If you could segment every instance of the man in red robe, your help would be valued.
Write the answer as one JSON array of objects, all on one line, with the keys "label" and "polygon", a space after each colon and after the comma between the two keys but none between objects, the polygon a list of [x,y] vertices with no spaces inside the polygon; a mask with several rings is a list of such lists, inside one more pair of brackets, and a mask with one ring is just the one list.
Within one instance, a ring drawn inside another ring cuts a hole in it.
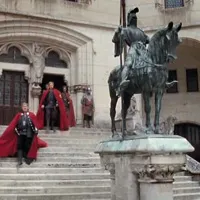
[{"label": "man in red robe", "polygon": [[37,127],[37,122],[36,117],[32,112],[28,112],[28,104],[23,102],[22,107],[22,112],[17,113],[16,115],[9,125],[0,138],[0,157],[6,157],[18,155],[18,166],[22,164],[22,160],[24,157],[26,164],[30,164],[33,160],[37,158],[37,152],[39,148],[42,148],[47,147],[47,143],[43,141],[37,136],[38,132]]},{"label": "man in red robe", "polygon": [[[65,105],[64,105],[60,91],[54,88],[54,84],[53,82],[49,82],[49,89],[44,91],[41,98],[37,114],[37,118],[39,125],[38,124],[39,129],[42,129],[44,126],[44,121],[46,118],[47,131],[49,131],[50,121],[53,130],[55,133],[55,129],[54,125],[57,118],[57,108],[59,108],[59,118],[60,130],[68,130],[69,124],[65,109]],[[44,108],[46,113],[44,117]]]},{"label": "man in red robe", "polygon": [[71,127],[77,126],[76,125],[76,123],[74,111],[73,102],[68,91],[68,87],[67,86],[63,86],[62,98],[65,106],[67,117],[68,115],[69,125]]}]

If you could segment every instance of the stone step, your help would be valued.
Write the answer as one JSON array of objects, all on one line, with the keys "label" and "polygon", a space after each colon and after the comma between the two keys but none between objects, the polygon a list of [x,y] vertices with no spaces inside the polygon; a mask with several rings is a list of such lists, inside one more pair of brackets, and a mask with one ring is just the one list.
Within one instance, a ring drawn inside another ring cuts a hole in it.
[{"label": "stone step", "polygon": [[81,149],[78,145],[74,147],[63,147],[55,146],[57,147],[53,146],[55,147],[42,148],[38,151],[41,152],[57,152],[55,153],[60,152],[71,152],[69,153],[74,152],[78,152],[76,151],[81,152],[79,151],[86,152],[94,152],[95,148],[94,147],[88,148],[87,146],[82,148]]},{"label": "stone step", "polygon": [[110,186],[52,186],[48,187],[40,186],[33,186],[27,187],[21,186],[23,187],[13,186],[15,187],[7,186],[1,186],[0,189],[0,194],[49,194],[53,193],[55,194],[66,193],[70,194],[71,193],[84,193],[103,192],[110,192]]},{"label": "stone step", "polygon": [[0,174],[0,180],[61,180],[97,180],[106,179],[108,178],[108,174],[104,173],[92,173],[86,174],[88,173],[77,173],[73,174],[71,173],[59,173],[51,174],[41,173],[40,175],[36,174],[12,174],[8,173],[10,174]]},{"label": "stone step", "polygon": [[173,187],[176,188],[192,187],[196,187],[200,186],[200,182],[198,181],[180,181],[176,182],[176,180],[173,184]]},{"label": "stone step", "polygon": [[46,141],[48,144],[48,148],[60,148],[65,147],[63,148],[68,148],[73,149],[71,148],[80,149],[86,149],[84,148],[89,149],[93,149],[91,150],[95,149],[96,145],[97,147],[98,142],[95,144],[86,144],[82,143],[78,144],[68,144],[64,142],[65,141],[59,143],[59,140],[56,144],[56,142],[49,143]]},{"label": "stone step", "polygon": [[[100,159],[97,157],[88,158],[78,157],[79,158],[75,157],[71,157],[61,156],[59,157],[38,157],[36,162],[38,163],[41,162],[66,162],[79,164],[80,163],[91,163],[100,164]],[[0,159],[0,163],[5,162],[16,162],[17,158],[11,157],[13,158],[2,158]]]},{"label": "stone step", "polygon": [[92,152],[81,152],[83,151],[77,152],[79,151],[75,152],[55,152],[57,153],[53,152],[43,152],[39,151],[38,157],[58,157],[62,156],[71,157],[81,157],[85,158],[88,157],[86,158],[95,157],[99,157],[98,155]]},{"label": "stone step", "polygon": [[186,187],[182,188],[177,188],[173,189],[174,194],[178,194],[189,193],[200,193],[200,187]]},{"label": "stone step", "polygon": [[175,194],[173,195],[174,199],[175,200],[199,200],[200,198],[200,193],[185,193],[181,194]]},{"label": "stone step", "polygon": [[100,141],[99,139],[95,139],[91,138],[92,139],[86,139],[72,138],[68,139],[70,138],[49,138],[41,137],[41,139],[46,140],[44,141],[49,142],[47,143],[52,145],[57,144],[64,144],[69,145],[84,144],[86,145],[87,144],[95,145],[99,143]]},{"label": "stone step", "polygon": [[[29,166],[26,165],[26,167],[35,168],[33,167],[42,168],[91,168],[96,167],[100,168],[100,164],[95,163],[97,162],[93,162],[87,163],[82,161],[82,162],[77,163],[72,161],[64,162],[59,162],[45,161],[41,161],[39,162],[34,162]],[[0,168],[3,167],[3,168],[8,167],[16,167],[16,162],[0,162]]]},{"label": "stone step", "polygon": [[63,174],[66,173],[66,174],[70,173],[74,174],[87,173],[87,174],[92,173],[106,173],[109,177],[109,173],[101,168],[37,168],[29,167],[26,165],[22,165],[19,169],[15,168],[0,168],[0,174],[17,174],[15,173],[22,174],[39,174],[44,173],[48,174],[63,173]]},{"label": "stone step", "polygon": [[3,194],[0,196],[0,200],[110,200],[110,192],[97,192],[95,193],[74,193],[68,194],[69,193],[57,194],[33,194],[35,195],[29,194]]},{"label": "stone step", "polygon": [[183,181],[192,181],[192,176],[188,176],[184,175],[186,176],[174,176],[174,180],[176,181],[180,181],[178,182]]},{"label": "stone step", "polygon": [[74,186],[103,186],[110,187],[110,179],[103,179],[99,180],[61,180],[45,180],[47,181],[41,180],[0,180],[0,187],[3,186],[9,186],[16,187],[14,186],[23,187],[27,186],[28,187],[33,186],[31,187],[38,186],[46,187],[53,186]]}]

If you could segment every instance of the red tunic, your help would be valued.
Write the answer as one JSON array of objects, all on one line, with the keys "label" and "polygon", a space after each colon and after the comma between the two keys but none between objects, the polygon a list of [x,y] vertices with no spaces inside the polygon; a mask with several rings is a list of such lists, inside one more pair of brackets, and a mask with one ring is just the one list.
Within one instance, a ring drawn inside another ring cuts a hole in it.
[{"label": "red tunic", "polygon": [[[16,132],[15,131],[16,126],[21,116],[21,113],[17,113],[16,115],[9,125],[0,138],[0,157],[4,157],[13,156],[17,153],[17,142],[18,136]],[[32,144],[28,153],[27,157],[32,159],[36,159],[37,157],[37,152],[39,148],[43,148],[48,146],[46,142],[42,140],[37,136],[35,135],[33,139]],[[36,117],[33,113],[29,112],[29,115],[35,127],[38,127],[38,125]]]},{"label": "red tunic", "polygon": [[[58,103],[58,105],[60,113],[60,130],[68,130],[69,126],[69,123],[68,118],[66,114],[65,106],[62,99],[61,94],[57,89],[53,89],[53,92]],[[44,127],[44,109],[42,107],[43,104],[47,95],[49,92],[49,90],[45,90],[42,95],[39,106],[38,111],[36,117],[37,115],[38,124],[38,128],[41,129]]]},{"label": "red tunic", "polygon": [[66,98],[68,99],[69,103],[69,116],[68,114],[69,123],[70,127],[72,127],[76,126],[76,122],[75,118],[74,109],[73,102],[71,98],[69,93],[68,92],[64,93],[66,94]]}]

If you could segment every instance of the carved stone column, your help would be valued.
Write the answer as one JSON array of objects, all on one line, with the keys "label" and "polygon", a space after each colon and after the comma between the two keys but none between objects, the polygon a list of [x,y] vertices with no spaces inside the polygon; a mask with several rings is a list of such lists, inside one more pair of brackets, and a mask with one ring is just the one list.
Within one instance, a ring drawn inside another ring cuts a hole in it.
[{"label": "carved stone column", "polygon": [[41,87],[38,85],[33,84],[32,87],[31,94],[33,98],[33,102],[32,109],[34,110],[32,110],[36,115],[39,105],[39,97],[41,93]]},{"label": "carved stone column", "polygon": [[[140,191],[140,200],[157,200],[161,199],[166,200],[173,200],[173,184],[174,178],[173,180],[174,173],[182,171],[184,167],[184,164],[172,164],[174,163],[169,164],[169,163],[164,164],[159,164],[139,165],[133,165],[133,173],[137,174],[138,175],[138,179]],[[175,157],[180,161],[180,157]],[[170,155],[169,158],[170,160]]]}]

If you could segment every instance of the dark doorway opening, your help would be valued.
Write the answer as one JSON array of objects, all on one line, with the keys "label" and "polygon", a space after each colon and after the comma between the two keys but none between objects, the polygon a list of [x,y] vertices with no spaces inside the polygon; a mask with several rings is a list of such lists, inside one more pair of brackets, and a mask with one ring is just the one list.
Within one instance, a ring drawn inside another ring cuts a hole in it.
[{"label": "dark doorway opening", "polygon": [[189,157],[190,156],[199,162],[200,162],[200,126],[195,124],[189,123],[183,123],[175,125],[175,129],[174,131],[176,135],[179,135],[187,139],[195,149],[194,152],[188,153]]},{"label": "dark doorway opening", "polygon": [[[45,90],[46,90],[46,83],[47,85],[50,81],[54,82],[54,88],[60,91],[61,93],[62,91],[62,89],[63,85],[67,85],[66,84],[64,81],[64,76],[62,75],[56,75],[48,74],[44,74],[43,79],[43,81],[41,85],[42,91]],[[57,120],[55,124],[55,126],[59,127],[59,120],[60,118],[59,119],[60,112],[59,114],[59,109],[57,109]],[[44,120],[44,124],[46,127],[46,120]]]},{"label": "dark doorway opening", "polygon": [[44,74],[43,81],[41,85],[42,89],[43,90],[47,89],[45,88],[46,84],[47,84],[51,81],[54,82],[54,87],[60,91],[62,91],[63,84],[64,85],[66,85],[64,81],[64,76],[62,75],[56,75],[48,74]]}]

